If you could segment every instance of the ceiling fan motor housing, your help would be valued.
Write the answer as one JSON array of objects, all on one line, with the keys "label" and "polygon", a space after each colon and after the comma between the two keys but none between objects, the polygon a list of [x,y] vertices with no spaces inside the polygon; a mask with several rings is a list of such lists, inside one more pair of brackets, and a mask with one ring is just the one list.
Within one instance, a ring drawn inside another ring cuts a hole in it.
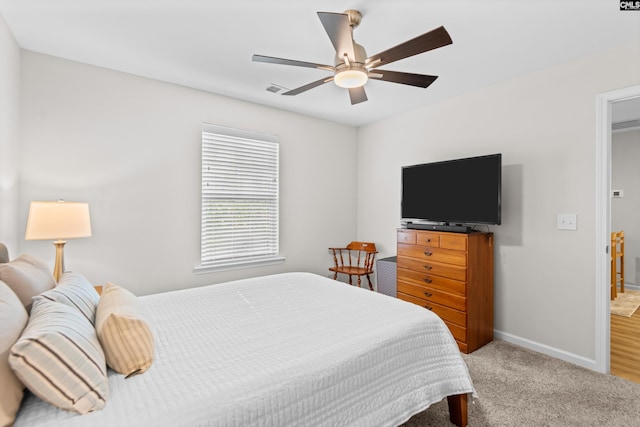
[{"label": "ceiling fan motor housing", "polygon": [[[367,54],[363,46],[359,44],[354,41],[353,44],[353,49],[355,58],[349,58],[349,60],[352,64],[357,63],[364,64],[367,58]],[[344,52],[336,52],[335,61],[334,59],[334,64],[337,68],[340,65],[345,63]]]},{"label": "ceiling fan motor housing", "polygon": [[361,20],[361,15],[359,11],[353,10],[348,10],[344,13],[348,15],[351,29],[351,35],[353,46],[353,52],[354,58],[349,58],[345,52],[337,52],[334,60],[335,70],[334,83],[340,87],[347,88],[361,87],[368,81],[368,70],[365,66],[365,62],[367,58],[367,53],[363,46],[357,43],[353,39],[353,29],[358,26]]}]

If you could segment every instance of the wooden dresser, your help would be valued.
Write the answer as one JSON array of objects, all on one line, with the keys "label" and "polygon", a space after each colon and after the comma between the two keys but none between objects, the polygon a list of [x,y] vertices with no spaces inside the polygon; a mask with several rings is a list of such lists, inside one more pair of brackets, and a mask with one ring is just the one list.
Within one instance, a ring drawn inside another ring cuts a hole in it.
[{"label": "wooden dresser", "polygon": [[399,229],[397,233],[397,298],[423,306],[439,315],[448,326],[463,353],[469,353],[493,340],[493,277],[493,233],[473,232],[468,234],[408,229]]}]

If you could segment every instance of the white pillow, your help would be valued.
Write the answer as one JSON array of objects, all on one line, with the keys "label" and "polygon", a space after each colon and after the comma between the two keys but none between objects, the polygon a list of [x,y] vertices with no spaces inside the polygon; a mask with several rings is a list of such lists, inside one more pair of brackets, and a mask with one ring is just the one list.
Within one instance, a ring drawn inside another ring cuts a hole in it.
[{"label": "white pillow", "polygon": [[23,395],[24,385],[20,382],[11,369],[9,363],[9,353],[11,348],[18,339],[28,321],[28,316],[25,308],[15,293],[4,283],[0,281],[0,426],[8,426],[12,424],[19,409]]},{"label": "white pillow", "polygon": [[24,253],[12,261],[0,265],[0,279],[8,285],[15,293],[29,312],[32,302],[32,297],[52,288],[57,284],[51,272],[45,263],[38,258]]},{"label": "white pillow", "polygon": [[95,327],[100,341],[103,347],[108,366],[119,373],[129,376],[145,372],[153,362],[155,350],[154,337],[148,320],[136,296],[129,291],[115,284],[107,283],[104,287],[98,304]]},{"label": "white pillow", "polygon": [[9,362],[16,375],[31,392],[42,399],[62,409],[82,414],[102,409],[108,397],[108,385],[107,372],[104,354],[92,325],[80,311],[68,305],[38,296],[34,297],[30,319],[21,337],[12,347]]}]

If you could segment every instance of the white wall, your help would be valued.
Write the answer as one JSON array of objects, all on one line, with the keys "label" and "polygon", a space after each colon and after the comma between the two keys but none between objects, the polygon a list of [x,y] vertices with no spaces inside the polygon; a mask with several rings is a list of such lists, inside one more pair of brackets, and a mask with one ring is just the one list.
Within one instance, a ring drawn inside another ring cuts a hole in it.
[{"label": "white wall", "polygon": [[[638,84],[640,76],[640,46],[636,43],[572,61],[361,128],[358,133],[358,238],[380,242],[381,256],[395,255],[395,229],[400,225],[400,167],[405,165],[501,152],[503,156],[503,224],[492,228],[495,234],[495,329],[504,336],[511,336],[538,346],[593,361],[595,357],[595,187],[596,95],[606,91]],[[577,213],[578,231],[560,231],[556,229],[556,213]]]},{"label": "white wall", "polygon": [[611,198],[612,231],[624,230],[625,234],[625,283],[636,285],[640,285],[640,223],[639,219],[640,205],[640,170],[638,166],[640,162],[640,129],[612,133],[612,172],[611,177],[613,189],[624,191],[624,198]]},{"label": "white wall", "polygon": [[10,252],[17,250],[20,233],[16,226],[17,218],[18,183],[19,116],[20,60],[20,50],[13,36],[9,30],[1,14],[0,16],[0,168],[0,242],[6,244]]},{"label": "white wall", "polygon": [[[326,274],[331,260],[327,248],[356,238],[355,170],[352,166],[356,161],[356,130],[351,127],[259,106],[191,89],[27,51],[22,52],[22,126],[20,176],[19,229],[24,230],[30,200],[89,201],[92,218],[93,237],[68,241],[65,250],[66,267],[84,274],[94,283],[115,282],[127,287],[138,295],[284,271],[301,270]],[[196,275],[191,271],[199,262],[200,238],[200,126],[202,122],[277,135],[280,139],[281,226],[280,245],[286,261],[281,265]],[[21,240],[20,251],[32,253],[52,261],[55,250],[50,242]]]}]

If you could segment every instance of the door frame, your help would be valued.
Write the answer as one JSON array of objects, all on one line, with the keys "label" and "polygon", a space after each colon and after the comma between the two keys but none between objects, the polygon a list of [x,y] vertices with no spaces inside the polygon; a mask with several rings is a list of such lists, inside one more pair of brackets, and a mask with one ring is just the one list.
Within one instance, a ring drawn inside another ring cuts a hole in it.
[{"label": "door frame", "polygon": [[595,300],[596,308],[595,342],[596,370],[605,373],[610,373],[610,265],[609,252],[611,225],[611,147],[612,103],[640,97],[640,85],[633,86],[598,94],[596,98],[596,178],[595,253]]}]

